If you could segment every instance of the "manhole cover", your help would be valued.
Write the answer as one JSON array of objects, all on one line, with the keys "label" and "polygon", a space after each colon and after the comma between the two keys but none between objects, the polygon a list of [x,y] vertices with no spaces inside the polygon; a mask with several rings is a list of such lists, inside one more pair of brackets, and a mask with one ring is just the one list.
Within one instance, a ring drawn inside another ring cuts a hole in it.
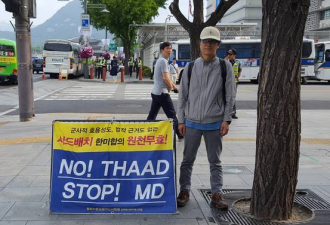
[{"label": "manhole cover", "polygon": [[[212,209],[212,213],[218,225],[273,225],[286,224],[288,223],[272,222],[264,222],[253,219],[242,215],[238,213],[231,207],[234,202],[240,199],[249,198],[251,195],[251,190],[237,189],[227,189],[223,190],[225,199],[230,207],[228,211],[223,211],[213,208]],[[328,221],[330,221],[330,204],[324,200],[312,191],[308,189],[297,189],[295,199],[294,201],[314,211],[316,216],[313,220],[303,223],[304,225],[323,224],[329,224]],[[208,204],[211,202],[211,191],[208,189],[199,189],[200,192]],[[318,216],[320,211],[321,216]]]}]

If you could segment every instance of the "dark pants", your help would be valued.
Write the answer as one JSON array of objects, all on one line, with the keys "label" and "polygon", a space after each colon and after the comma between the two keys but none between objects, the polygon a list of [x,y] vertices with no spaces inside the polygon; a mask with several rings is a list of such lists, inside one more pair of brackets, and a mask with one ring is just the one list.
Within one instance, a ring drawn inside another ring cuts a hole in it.
[{"label": "dark pants", "polygon": [[97,69],[96,78],[101,79],[102,77],[102,67],[97,67]]},{"label": "dark pants", "polygon": [[140,78],[139,77],[139,73],[140,67],[136,67],[136,79]]},{"label": "dark pants", "polygon": [[133,67],[134,66],[129,66],[129,73],[130,77],[132,77]]},{"label": "dark pants", "polygon": [[179,133],[178,126],[178,121],[174,107],[172,100],[169,94],[166,94],[162,93],[161,95],[157,95],[151,94],[152,100],[151,108],[148,115],[147,120],[156,120],[156,118],[158,114],[161,106],[167,117],[173,119],[175,132],[178,136],[179,140],[180,139],[184,137]]}]

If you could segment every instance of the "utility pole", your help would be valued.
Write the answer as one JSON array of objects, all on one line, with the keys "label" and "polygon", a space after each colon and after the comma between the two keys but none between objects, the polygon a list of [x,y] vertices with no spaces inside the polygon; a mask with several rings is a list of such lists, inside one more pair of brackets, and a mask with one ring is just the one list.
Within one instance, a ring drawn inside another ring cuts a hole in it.
[{"label": "utility pole", "polygon": [[31,121],[34,113],[33,110],[33,104],[34,100],[33,97],[32,74],[31,51],[31,41],[30,24],[30,20],[28,16],[28,0],[21,0],[20,13],[15,15],[16,44],[17,48],[18,74],[19,105],[20,119],[21,122]]},{"label": "utility pole", "polygon": [[[16,45],[17,51],[18,81],[19,106],[20,120],[22,122],[31,121],[34,113],[33,110],[34,99],[33,94],[32,66],[31,59],[31,46],[30,21],[29,17],[35,17],[35,0],[0,0],[4,2],[6,11],[13,13],[15,20]],[[33,11],[31,14],[31,10]]]}]

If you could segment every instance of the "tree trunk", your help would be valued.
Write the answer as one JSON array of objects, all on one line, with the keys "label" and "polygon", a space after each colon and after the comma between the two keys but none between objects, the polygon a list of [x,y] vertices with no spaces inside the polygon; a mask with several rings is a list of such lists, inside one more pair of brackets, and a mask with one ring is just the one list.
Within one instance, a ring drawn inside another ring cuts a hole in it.
[{"label": "tree trunk", "polygon": [[251,204],[251,214],[260,219],[275,220],[287,220],[291,217],[293,203],[297,182],[300,148],[301,119],[300,114],[300,81],[301,53],[304,30],[310,2],[309,0],[263,0],[262,49],[261,62],[259,78],[258,103],[258,115],[256,149],[256,160]]},{"label": "tree trunk", "polygon": [[126,39],[124,40],[123,38],[124,50],[125,56],[125,60],[123,61],[126,73],[124,74],[128,74],[129,72],[128,62],[130,55],[130,45],[131,41]]},{"label": "tree trunk", "polygon": [[191,60],[195,60],[196,58],[200,57],[200,34],[204,27],[199,27],[201,28],[196,27],[192,27],[188,32],[189,33],[190,41]]},{"label": "tree trunk", "polygon": [[233,0],[221,1],[221,4],[217,8],[211,15],[209,19],[204,24],[204,5],[203,1],[199,0],[193,0],[194,8],[194,15],[193,22],[188,21],[186,17],[182,13],[179,8],[179,0],[173,0],[169,8],[171,12],[180,24],[189,34],[190,40],[191,60],[194,60],[200,56],[200,49],[199,45],[200,35],[201,31],[207,26],[215,26],[217,23],[223,16],[231,6],[238,2],[238,0]]}]

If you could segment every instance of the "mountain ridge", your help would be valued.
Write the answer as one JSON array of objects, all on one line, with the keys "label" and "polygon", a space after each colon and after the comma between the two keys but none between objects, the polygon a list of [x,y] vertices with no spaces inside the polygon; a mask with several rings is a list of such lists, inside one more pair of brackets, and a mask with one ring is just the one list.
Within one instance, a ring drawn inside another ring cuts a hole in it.
[{"label": "mountain ridge", "polygon": [[[31,29],[31,43],[33,47],[38,46],[42,46],[47,39],[70,39],[79,36],[78,27],[80,24],[80,16],[82,12],[81,3],[79,0],[75,0],[70,2],[65,6],[57,11],[54,15],[43,23]],[[12,31],[0,31],[0,38],[4,38],[12,40],[15,40],[15,33]],[[105,30],[99,30],[93,29],[92,34],[92,38],[101,39],[105,39]]]}]

